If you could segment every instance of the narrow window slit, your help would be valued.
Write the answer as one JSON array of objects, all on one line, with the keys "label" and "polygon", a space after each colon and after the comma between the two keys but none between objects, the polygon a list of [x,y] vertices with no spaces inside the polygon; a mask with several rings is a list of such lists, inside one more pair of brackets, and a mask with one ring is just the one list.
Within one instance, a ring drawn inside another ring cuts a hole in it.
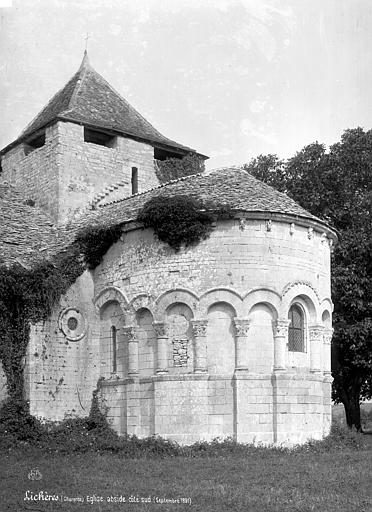
[{"label": "narrow window slit", "polygon": [[117,329],[114,325],[111,328],[111,334],[112,354],[112,370],[115,374],[117,371]]},{"label": "narrow window slit", "polygon": [[138,193],[138,168],[136,167],[132,167],[131,181],[132,195]]}]

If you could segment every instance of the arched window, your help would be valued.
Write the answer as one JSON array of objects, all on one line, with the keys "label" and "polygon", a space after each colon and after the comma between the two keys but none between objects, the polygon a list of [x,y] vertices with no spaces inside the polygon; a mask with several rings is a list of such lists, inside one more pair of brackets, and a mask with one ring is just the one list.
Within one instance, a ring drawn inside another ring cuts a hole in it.
[{"label": "arched window", "polygon": [[305,320],[304,313],[301,307],[297,305],[294,305],[290,308],[288,317],[290,321],[288,332],[288,350],[294,352],[305,352]]},{"label": "arched window", "polygon": [[117,372],[117,329],[115,326],[111,326],[111,338],[112,358],[112,372]]}]

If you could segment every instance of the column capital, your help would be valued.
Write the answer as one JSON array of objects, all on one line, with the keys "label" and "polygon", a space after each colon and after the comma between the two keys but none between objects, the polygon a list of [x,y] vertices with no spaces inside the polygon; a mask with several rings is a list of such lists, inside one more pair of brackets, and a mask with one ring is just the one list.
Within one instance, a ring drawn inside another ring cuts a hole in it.
[{"label": "column capital", "polygon": [[309,325],[310,352],[310,371],[314,373],[320,372],[322,368],[322,359],[321,352],[323,344],[323,340],[324,326],[320,324]]},{"label": "column capital", "polygon": [[288,333],[288,329],[290,322],[290,320],[286,319],[277,319],[272,322],[273,328],[274,337],[286,337]]},{"label": "column capital", "polygon": [[250,320],[246,318],[241,318],[235,317],[234,320],[235,329],[236,333],[236,336],[241,337],[246,337],[248,334],[250,326],[251,320]]},{"label": "column capital", "polygon": [[331,378],[331,342],[334,330],[332,329],[334,328],[325,328],[323,334],[323,370],[325,378]]},{"label": "column capital", "polygon": [[136,329],[134,326],[123,326],[123,332],[126,337],[128,341],[128,376],[132,377],[138,375],[139,369],[138,371],[139,366],[138,353],[138,341]]},{"label": "column capital", "polygon": [[317,339],[321,340],[323,338],[323,334],[325,329],[323,325],[315,324],[309,326],[309,333],[310,339]]},{"label": "column capital", "polygon": [[236,354],[236,358],[235,371],[248,371],[248,352],[247,339],[250,326],[250,320],[246,318],[241,318],[235,317],[234,320],[235,332]]},{"label": "column capital", "polygon": [[286,371],[286,347],[288,340],[288,329],[290,322],[288,319],[277,319],[272,322],[274,341],[274,371],[275,373]]},{"label": "column capital", "polygon": [[206,340],[208,319],[194,319],[190,321],[192,327],[194,339],[195,354],[194,365],[194,373],[207,373],[207,342]]},{"label": "column capital", "polygon": [[333,328],[325,328],[324,331],[323,338],[323,342],[326,344],[330,344],[333,336],[334,330]]},{"label": "column capital", "polygon": [[169,328],[168,324],[162,321],[154,321],[153,324],[152,324],[158,338],[167,338],[169,334]]},{"label": "column capital", "polygon": [[207,333],[207,328],[208,320],[206,319],[194,319],[190,321],[192,328],[194,337],[205,337]]},{"label": "column capital", "polygon": [[123,328],[123,332],[124,336],[126,336],[128,340],[128,342],[138,342],[136,330],[137,329],[133,326],[124,326]]}]

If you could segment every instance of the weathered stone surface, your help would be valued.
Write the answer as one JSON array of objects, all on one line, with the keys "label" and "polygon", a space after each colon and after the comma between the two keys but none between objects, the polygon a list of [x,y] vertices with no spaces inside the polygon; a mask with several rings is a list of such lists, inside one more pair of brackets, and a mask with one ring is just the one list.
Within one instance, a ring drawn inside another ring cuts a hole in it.
[{"label": "weathered stone surface", "polygon": [[[330,248],[326,237],[337,238],[331,229],[287,197],[255,179],[242,169],[232,168],[180,179],[159,187],[154,168],[155,131],[133,139],[120,130],[111,148],[84,141],[84,123],[91,112],[74,103],[74,119],[60,116],[63,94],[48,106],[52,118],[45,120],[46,112],[36,118],[35,130],[46,121],[45,145],[30,152],[21,139],[6,150],[2,158],[3,177],[39,207],[32,213],[17,204],[15,214],[30,213],[25,225],[31,233],[40,220],[40,238],[54,248],[56,232],[70,235],[72,243],[78,229],[93,223],[106,227],[122,224],[122,238],[109,249],[100,265],[93,271],[84,273],[69,290],[46,323],[32,326],[25,368],[25,390],[33,415],[60,421],[67,416],[86,416],[89,412],[93,392],[98,386],[100,405],[116,432],[145,436],[157,434],[184,443],[230,436],[238,441],[292,444],[324,436],[330,429],[331,411],[330,345],[332,306],[330,295]],[[182,194],[213,201],[215,208],[227,204],[234,212],[234,218],[216,220],[209,238],[192,247],[177,252],[158,240],[151,229],[143,229],[136,221],[139,210],[151,197],[168,196]],[[303,351],[288,350],[288,314],[292,304],[298,304],[304,313]],[[100,105],[106,111],[94,113],[98,129],[111,116],[115,122],[121,121],[106,103],[90,97],[95,92],[85,83],[91,105]],[[131,178],[132,166],[138,169],[138,194],[132,195]],[[79,220],[63,231],[61,225],[78,216]],[[38,208],[52,215],[56,223],[54,227]],[[17,250],[17,257],[28,257],[27,251]],[[23,237],[21,229],[14,237],[13,243]],[[6,253],[10,263],[14,260],[9,249]],[[3,231],[3,242],[12,242]],[[75,312],[74,321],[65,312]],[[0,195],[8,189],[4,184],[0,190]],[[0,372],[0,389],[4,378]],[[5,210],[12,216],[8,203]]]},{"label": "weathered stone surface", "polygon": [[[83,310],[89,326],[85,337],[77,342],[68,342],[61,332],[56,333],[57,320],[52,320],[34,335],[32,353],[38,352],[38,357],[30,357],[31,365],[28,373],[34,414],[60,419],[66,414],[85,415],[90,398],[99,378],[102,399],[113,427],[120,433],[134,433],[141,436],[157,434],[185,443],[231,435],[239,441],[292,444],[323,436],[330,429],[330,380],[323,363],[324,371],[312,372],[310,333],[315,324],[320,332],[325,300],[329,295],[329,250],[325,251],[317,231],[310,242],[306,228],[297,227],[295,244],[289,229],[289,224],[273,222],[269,232],[263,223],[247,222],[243,234],[235,220],[219,221],[210,237],[196,247],[176,253],[154,238],[151,230],[133,230],[107,252],[102,264],[92,273],[84,275],[63,300],[66,305],[87,297]],[[306,311],[307,343],[305,353],[289,353],[286,341],[280,349],[284,352],[279,373],[275,367],[275,339],[287,337],[289,306],[299,300]],[[111,326],[117,328],[116,371],[112,369],[113,361]],[[326,343],[317,353],[317,358],[324,357]],[[256,246],[257,256],[245,249]],[[170,279],[169,269],[180,269]],[[292,243],[291,257],[286,253]]]}]

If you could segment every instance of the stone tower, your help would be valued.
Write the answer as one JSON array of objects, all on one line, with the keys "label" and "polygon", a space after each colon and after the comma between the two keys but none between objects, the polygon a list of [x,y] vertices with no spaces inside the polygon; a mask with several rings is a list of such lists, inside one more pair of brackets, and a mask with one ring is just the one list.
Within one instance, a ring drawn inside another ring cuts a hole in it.
[{"label": "stone tower", "polygon": [[27,198],[48,212],[59,225],[65,223],[83,210],[91,203],[108,193],[114,198],[113,192],[117,190],[120,197],[131,195],[159,185],[156,169],[156,161],[172,157],[180,158],[195,151],[163,136],[148,122],[93,69],[85,52],[80,68],[70,80],[48,103],[17,139],[0,152],[3,179],[17,186]]}]

